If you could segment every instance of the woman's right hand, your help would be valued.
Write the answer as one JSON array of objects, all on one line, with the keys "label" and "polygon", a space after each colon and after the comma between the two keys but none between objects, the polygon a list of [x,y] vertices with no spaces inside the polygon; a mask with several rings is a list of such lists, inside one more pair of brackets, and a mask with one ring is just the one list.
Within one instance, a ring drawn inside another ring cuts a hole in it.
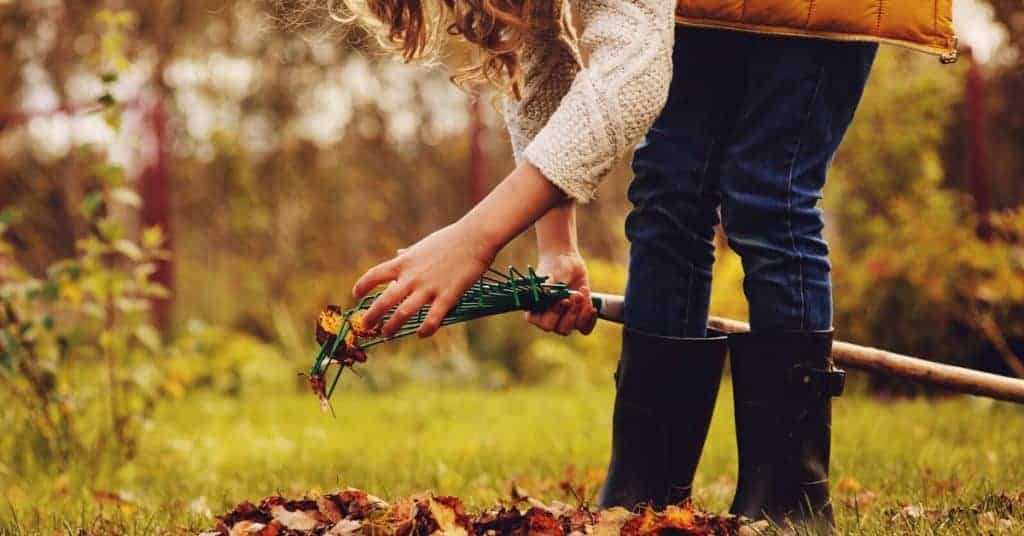
[{"label": "woman's right hand", "polygon": [[567,337],[574,329],[588,335],[593,329],[597,320],[597,311],[591,301],[587,270],[584,260],[578,252],[541,253],[536,270],[537,274],[549,276],[548,282],[565,284],[571,289],[579,292],[554,304],[543,312],[528,312],[526,316],[527,320],[544,331],[554,332]]}]

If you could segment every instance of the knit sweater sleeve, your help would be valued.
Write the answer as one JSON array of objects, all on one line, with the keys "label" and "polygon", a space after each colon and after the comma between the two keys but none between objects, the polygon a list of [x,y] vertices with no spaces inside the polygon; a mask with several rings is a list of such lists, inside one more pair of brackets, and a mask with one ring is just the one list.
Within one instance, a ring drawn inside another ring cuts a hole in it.
[{"label": "knit sweater sleeve", "polygon": [[548,27],[531,29],[524,42],[520,57],[522,74],[521,97],[517,100],[509,98],[505,100],[504,118],[511,140],[515,162],[521,164],[523,151],[545,125],[570,87],[581,66],[573,38],[563,30],[562,0],[536,2],[537,19],[547,21]]},{"label": "knit sweater sleeve", "polygon": [[[550,66],[532,77],[546,82],[533,90],[534,104],[524,99],[527,113],[532,105],[536,111],[528,120],[532,128],[543,122],[533,136],[519,136],[517,143],[527,142],[519,157],[540,169],[546,178],[571,197],[583,203],[592,200],[601,181],[611,170],[614,164],[638,142],[647,131],[665,104],[672,75],[672,56],[675,0],[577,0],[582,30],[579,41],[579,49],[588,59],[588,65],[576,73],[564,94],[559,95],[569,71]],[[551,64],[532,63],[524,65],[524,76],[531,78],[525,71]],[[521,103],[511,116],[513,125],[521,118]],[[548,110],[552,110],[546,120],[542,116]]]}]

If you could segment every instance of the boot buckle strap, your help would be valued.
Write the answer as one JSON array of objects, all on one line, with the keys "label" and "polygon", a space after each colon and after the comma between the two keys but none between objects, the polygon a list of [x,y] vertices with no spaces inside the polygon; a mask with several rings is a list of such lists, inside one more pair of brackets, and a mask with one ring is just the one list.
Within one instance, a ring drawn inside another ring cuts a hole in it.
[{"label": "boot buckle strap", "polygon": [[791,370],[790,384],[794,390],[794,394],[802,397],[813,398],[829,398],[841,396],[845,388],[846,378],[846,371],[838,368],[820,369],[803,365],[798,365]]}]

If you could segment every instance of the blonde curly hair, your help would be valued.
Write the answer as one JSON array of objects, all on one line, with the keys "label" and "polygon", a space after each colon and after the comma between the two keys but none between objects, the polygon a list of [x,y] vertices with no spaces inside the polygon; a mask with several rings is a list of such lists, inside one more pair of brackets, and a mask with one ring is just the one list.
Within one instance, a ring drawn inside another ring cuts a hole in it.
[{"label": "blonde curly hair", "polygon": [[305,0],[299,10],[308,15],[314,3],[317,12],[324,8],[332,19],[349,27],[359,27],[375,38],[387,50],[393,51],[407,62],[434,58],[447,39],[459,39],[469,44],[474,57],[451,77],[454,83],[465,89],[479,83],[488,83],[518,98],[520,83],[520,53],[527,35],[533,28],[563,28],[559,9],[554,9],[554,0]]}]

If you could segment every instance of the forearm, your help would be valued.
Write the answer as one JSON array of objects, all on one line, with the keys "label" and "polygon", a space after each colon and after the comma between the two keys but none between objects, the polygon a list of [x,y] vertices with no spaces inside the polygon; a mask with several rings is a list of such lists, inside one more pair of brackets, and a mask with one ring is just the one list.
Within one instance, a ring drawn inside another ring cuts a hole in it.
[{"label": "forearm", "polygon": [[541,255],[552,254],[573,253],[578,251],[576,220],[576,202],[571,199],[565,199],[553,207],[536,222],[535,227],[538,251]]},{"label": "forearm", "polygon": [[[459,221],[478,236],[479,246],[485,249],[485,253],[493,256],[516,236],[557,207],[561,212],[566,199],[564,193],[544,177],[538,169],[528,163],[522,163],[478,204]],[[571,239],[575,244],[575,235]]]}]

